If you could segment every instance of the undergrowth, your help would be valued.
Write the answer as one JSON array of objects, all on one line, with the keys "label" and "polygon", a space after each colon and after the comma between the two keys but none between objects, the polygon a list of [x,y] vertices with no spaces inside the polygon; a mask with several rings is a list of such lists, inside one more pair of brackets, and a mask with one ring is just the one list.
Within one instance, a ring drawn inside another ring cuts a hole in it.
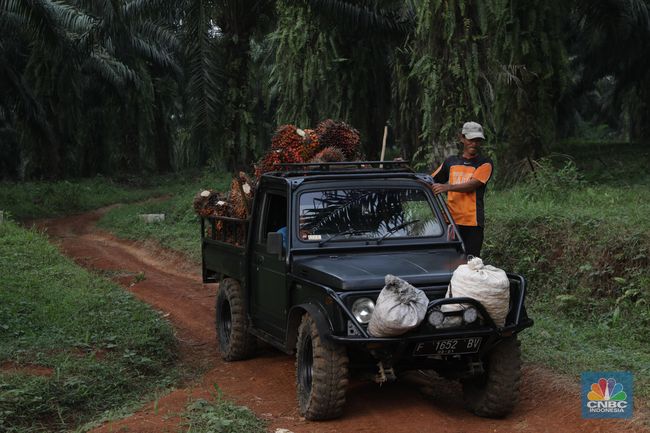
[{"label": "undergrowth", "polygon": [[263,433],[266,431],[265,424],[262,420],[258,419],[252,411],[246,407],[242,406],[238,406],[222,398],[222,394],[219,388],[215,386],[216,392],[213,393],[213,400],[197,399],[192,401],[187,405],[186,410],[181,416],[184,420],[181,425],[186,432],[212,432],[235,433]]}]

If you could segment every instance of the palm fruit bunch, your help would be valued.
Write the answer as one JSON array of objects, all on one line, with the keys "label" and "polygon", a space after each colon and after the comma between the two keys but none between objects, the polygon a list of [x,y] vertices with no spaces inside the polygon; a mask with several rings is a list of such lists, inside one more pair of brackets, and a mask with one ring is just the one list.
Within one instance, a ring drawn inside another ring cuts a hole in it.
[{"label": "palm fruit bunch", "polygon": [[[230,216],[232,212],[232,206],[217,192],[210,190],[203,190],[196,194],[193,201],[193,206],[196,213],[202,217]],[[217,219],[215,226],[217,233],[221,232],[223,229],[223,222]],[[212,237],[212,230],[211,226],[207,226],[207,236]]]},{"label": "palm fruit bunch", "polygon": [[352,160],[358,158],[360,151],[360,136],[359,131],[342,121],[335,121],[331,119],[327,119],[317,124],[316,131],[321,148],[331,147],[335,147],[341,150],[347,160]]},{"label": "palm fruit bunch", "polygon": [[278,170],[273,164],[278,164],[284,162],[282,156],[282,150],[278,149],[277,150],[271,149],[261,158],[255,166],[255,177],[258,178],[263,174],[271,171]]},{"label": "palm fruit bunch", "polygon": [[226,216],[229,212],[229,208],[228,204],[220,194],[212,190],[203,190],[195,195],[193,202],[193,206],[196,213],[202,217],[219,216]]},{"label": "palm fruit bunch", "polygon": [[304,137],[298,133],[298,127],[289,124],[280,126],[273,138],[272,137],[271,149],[259,162],[256,167],[256,178],[266,172],[278,170],[278,168],[273,165],[279,163],[297,163],[304,162]]},{"label": "palm fruit bunch", "polygon": [[251,208],[255,187],[254,183],[247,174],[243,172],[239,172],[238,176],[234,177],[232,181],[228,198],[228,201],[232,208],[232,217],[242,219],[246,219],[248,216]]},{"label": "palm fruit bunch", "polygon": [[306,129],[301,133],[300,129],[297,131],[300,136],[304,133],[303,139],[304,141],[304,148],[303,157],[305,161],[309,160],[322,149],[318,135],[314,129]]},{"label": "palm fruit bunch", "polygon": [[315,130],[297,128],[295,125],[288,124],[280,126],[272,139],[271,148],[258,163],[255,168],[255,175],[258,179],[265,172],[280,170],[273,164],[288,163],[300,163],[308,161],[320,150],[320,146],[318,136]]},{"label": "palm fruit bunch", "polygon": [[326,147],[316,154],[309,162],[315,163],[328,162],[341,162],[345,161],[345,156],[341,150],[337,147],[329,146],[331,147]]}]

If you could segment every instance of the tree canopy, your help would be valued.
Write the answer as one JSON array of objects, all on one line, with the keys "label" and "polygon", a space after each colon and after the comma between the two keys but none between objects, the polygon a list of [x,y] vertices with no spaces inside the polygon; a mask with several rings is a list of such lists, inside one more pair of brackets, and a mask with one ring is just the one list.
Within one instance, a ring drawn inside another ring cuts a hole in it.
[{"label": "tree canopy", "polygon": [[217,169],[248,169],[268,146],[277,127],[288,122],[308,129],[327,117],[345,121],[361,131],[363,152],[367,158],[378,158],[384,126],[389,122],[399,154],[423,167],[456,151],[460,125],[468,119],[483,123],[495,156],[515,160],[544,156],[554,141],[574,136],[642,141],[650,125],[650,55],[650,17],[648,0],[565,1],[463,0],[115,0],[0,0],[0,179],[54,178],[167,171],[208,165]]}]

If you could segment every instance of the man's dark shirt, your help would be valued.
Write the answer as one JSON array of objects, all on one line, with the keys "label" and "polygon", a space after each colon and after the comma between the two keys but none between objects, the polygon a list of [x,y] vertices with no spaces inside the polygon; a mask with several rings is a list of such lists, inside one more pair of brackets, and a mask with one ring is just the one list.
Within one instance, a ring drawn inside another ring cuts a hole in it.
[{"label": "man's dark shirt", "polygon": [[461,184],[467,182],[471,179],[478,179],[483,185],[471,192],[448,192],[448,205],[453,218],[457,225],[470,226],[484,226],[484,196],[487,183],[491,177],[493,164],[490,158],[479,155],[470,159],[459,156],[452,156],[446,159],[442,165],[431,175],[437,183]]}]

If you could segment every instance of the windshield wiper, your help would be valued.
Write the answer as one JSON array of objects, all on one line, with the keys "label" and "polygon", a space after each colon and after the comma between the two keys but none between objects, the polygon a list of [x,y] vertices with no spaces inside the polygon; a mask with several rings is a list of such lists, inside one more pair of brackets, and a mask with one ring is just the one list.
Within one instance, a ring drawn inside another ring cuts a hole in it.
[{"label": "windshield wiper", "polygon": [[344,235],[355,235],[367,233],[370,231],[368,230],[358,230],[349,229],[342,231],[335,234],[326,239],[320,241],[318,245],[320,247],[321,247],[326,243],[334,239]]},{"label": "windshield wiper", "polygon": [[398,225],[389,230],[389,231],[380,238],[377,241],[377,245],[378,245],[387,237],[404,228],[416,223],[420,222],[419,218],[414,220],[411,220]]}]

